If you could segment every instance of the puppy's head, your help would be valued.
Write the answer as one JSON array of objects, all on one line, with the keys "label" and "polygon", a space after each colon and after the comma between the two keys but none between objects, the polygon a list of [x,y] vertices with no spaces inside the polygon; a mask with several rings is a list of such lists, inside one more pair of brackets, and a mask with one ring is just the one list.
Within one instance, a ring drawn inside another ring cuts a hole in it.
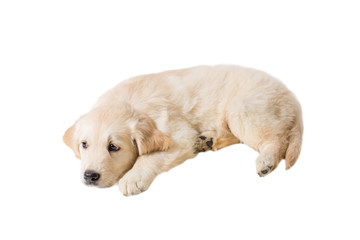
[{"label": "puppy's head", "polygon": [[137,112],[128,107],[111,107],[107,106],[94,109],[82,117],[71,127],[66,131],[63,140],[74,152],[76,157],[81,160],[81,178],[84,184],[101,187],[109,187],[115,184],[127,171],[131,169],[139,155],[143,155],[150,154],[157,151],[165,151],[169,149],[172,143],[171,139],[166,135],[157,129],[152,119],[145,114]]}]

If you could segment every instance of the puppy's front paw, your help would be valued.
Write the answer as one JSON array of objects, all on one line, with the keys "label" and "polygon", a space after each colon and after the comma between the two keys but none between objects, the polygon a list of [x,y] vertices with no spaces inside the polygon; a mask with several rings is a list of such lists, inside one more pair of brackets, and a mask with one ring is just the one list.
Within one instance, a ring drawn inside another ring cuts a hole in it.
[{"label": "puppy's front paw", "polygon": [[194,153],[204,152],[209,150],[213,150],[213,147],[215,143],[215,138],[213,137],[202,135],[200,135],[197,139],[194,145]]},{"label": "puppy's front paw", "polygon": [[149,181],[146,181],[140,176],[129,172],[126,174],[120,179],[119,184],[119,189],[123,194],[125,196],[129,196],[138,194],[143,192],[147,190],[148,189],[150,184]]}]

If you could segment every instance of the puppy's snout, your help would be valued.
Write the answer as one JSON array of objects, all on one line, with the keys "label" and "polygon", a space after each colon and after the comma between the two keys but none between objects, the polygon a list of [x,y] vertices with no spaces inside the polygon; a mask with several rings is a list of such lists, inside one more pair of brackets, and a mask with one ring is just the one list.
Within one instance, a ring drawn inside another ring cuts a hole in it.
[{"label": "puppy's snout", "polygon": [[88,170],[89,171],[85,171],[84,176],[84,178],[87,184],[96,184],[100,177],[100,174],[94,171]]}]

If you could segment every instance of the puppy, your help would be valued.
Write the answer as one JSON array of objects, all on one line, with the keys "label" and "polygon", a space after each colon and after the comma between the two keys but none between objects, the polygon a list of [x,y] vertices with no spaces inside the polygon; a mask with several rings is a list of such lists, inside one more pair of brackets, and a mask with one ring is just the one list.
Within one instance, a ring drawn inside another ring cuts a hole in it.
[{"label": "puppy", "polygon": [[155,177],[159,174],[170,169],[195,156],[200,152],[210,150],[217,150],[236,143],[244,143],[260,153],[256,160],[256,171],[261,176],[265,176],[274,170],[282,159],[286,159],[286,169],[292,168],[300,153],[302,141],[303,127],[301,108],[293,94],[280,82],[268,74],[252,69],[235,66],[201,66],[191,68],[135,77],[122,82],[99,98],[92,110],[81,117],[66,132],[62,140],[74,151],[76,157],[81,159],[81,178],[86,185],[101,187],[109,187],[117,183],[121,192],[126,196],[140,193],[148,189]]}]

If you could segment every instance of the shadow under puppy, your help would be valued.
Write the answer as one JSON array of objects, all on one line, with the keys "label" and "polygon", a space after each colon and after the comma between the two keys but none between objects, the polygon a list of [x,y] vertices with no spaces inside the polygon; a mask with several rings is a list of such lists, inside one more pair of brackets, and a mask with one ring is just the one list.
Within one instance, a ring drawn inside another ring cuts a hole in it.
[{"label": "shadow under puppy", "polygon": [[300,153],[303,129],[301,109],[300,105],[292,93],[280,82],[266,73],[252,69],[235,66],[202,66],[192,68],[145,75],[129,79],[119,84],[99,98],[92,110],[78,119],[66,132],[63,138],[65,143],[74,151],[76,157],[81,159],[81,178],[84,183],[91,186],[108,187],[118,183],[120,191],[125,195],[133,195],[146,191],[157,175],[172,168],[188,159],[195,157],[200,151],[217,150],[236,143],[244,143],[260,153],[256,161],[256,172],[261,176],[265,176],[274,170],[282,159],[286,160],[287,170],[294,165]]}]

